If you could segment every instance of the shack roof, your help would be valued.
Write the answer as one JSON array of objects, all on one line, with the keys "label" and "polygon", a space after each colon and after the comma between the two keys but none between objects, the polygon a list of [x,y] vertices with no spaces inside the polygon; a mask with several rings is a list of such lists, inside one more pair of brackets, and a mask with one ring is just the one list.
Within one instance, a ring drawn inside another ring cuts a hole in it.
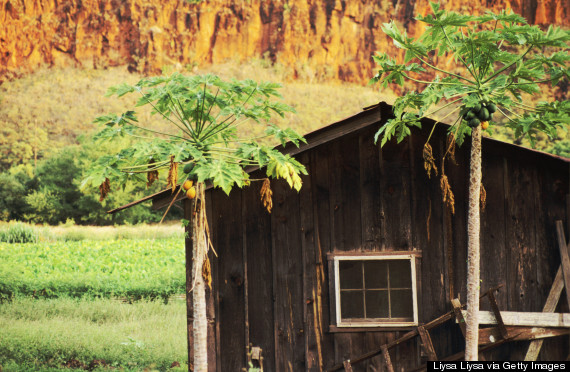
[{"label": "shack roof", "polygon": [[[377,104],[367,107],[357,114],[308,133],[304,136],[307,142],[298,147],[292,143],[288,143],[284,146],[278,146],[282,152],[293,156],[307,151],[318,146],[329,142],[359,130],[382,122],[393,116],[392,110],[392,106],[383,101]],[[528,156],[547,161],[558,161],[566,163],[570,166],[570,159],[521,146],[504,142],[488,137],[483,137],[483,141],[484,147],[489,148],[499,149],[503,152],[513,152],[518,153],[523,156]],[[109,211],[106,213],[115,213],[147,201],[152,200],[153,202],[152,209],[159,209],[169,204],[172,199],[172,189],[169,188],[147,196],[141,199],[132,202]],[[432,119],[422,119],[422,125],[431,127],[437,122]],[[179,194],[176,201],[182,200],[187,197],[183,194]],[[256,170],[258,168],[252,167],[251,171]],[[444,126],[449,127],[449,124],[441,124]]]}]

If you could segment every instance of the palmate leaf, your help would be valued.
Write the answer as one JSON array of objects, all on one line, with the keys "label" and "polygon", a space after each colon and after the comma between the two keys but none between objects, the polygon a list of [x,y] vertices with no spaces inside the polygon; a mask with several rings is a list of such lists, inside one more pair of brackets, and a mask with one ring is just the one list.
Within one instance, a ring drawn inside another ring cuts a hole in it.
[{"label": "palmate leaf", "polygon": [[305,139],[291,128],[282,129],[274,125],[269,125],[265,132],[267,136],[272,136],[277,139],[282,146],[285,146],[288,141],[292,142],[295,146],[299,147],[301,142],[306,143],[308,142]]},{"label": "palmate leaf", "polygon": [[486,11],[483,15],[476,17],[476,21],[482,23],[492,21],[496,21],[504,23],[523,24],[527,24],[527,20],[523,17],[515,13],[511,10],[507,11],[505,10],[501,10],[500,13],[494,13],[490,11]]},{"label": "palmate leaf", "polygon": [[195,163],[194,172],[198,178],[198,182],[205,182],[206,180],[210,180],[214,186],[222,189],[228,196],[231,190],[235,185],[241,188],[244,186],[249,176],[242,168],[239,164],[225,161],[219,159],[215,159],[207,162],[206,161]]},{"label": "palmate leaf", "polygon": [[418,73],[426,70],[417,63],[411,63],[404,65],[400,64],[394,59],[389,58],[386,54],[373,55],[373,59],[380,68],[376,75],[371,80],[371,82],[381,82],[385,88],[390,83],[394,83],[399,85],[403,85],[405,80],[407,77],[407,72],[414,72]]}]

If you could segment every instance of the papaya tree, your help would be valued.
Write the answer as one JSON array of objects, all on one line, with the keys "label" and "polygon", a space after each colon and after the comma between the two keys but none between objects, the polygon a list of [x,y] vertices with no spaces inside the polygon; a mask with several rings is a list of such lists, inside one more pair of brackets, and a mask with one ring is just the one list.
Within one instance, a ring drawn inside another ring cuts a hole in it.
[{"label": "papaya tree", "polygon": [[[417,38],[410,37],[393,22],[384,24],[382,29],[393,41],[396,47],[402,49],[403,62],[384,54],[373,56],[379,71],[372,79],[386,87],[389,83],[404,86],[414,85],[415,91],[408,91],[396,100],[394,106],[394,117],[386,122],[375,135],[375,141],[380,140],[381,146],[394,137],[400,142],[410,134],[413,127],[421,127],[421,119],[438,114],[450,122],[448,143],[461,145],[466,136],[471,136],[468,203],[467,294],[466,345],[465,360],[478,360],[478,320],[480,281],[480,197],[481,191],[481,140],[482,130],[491,134],[492,127],[500,124],[514,131],[515,137],[527,137],[532,144],[538,133],[542,132],[554,139],[560,127],[565,131],[570,119],[570,103],[566,101],[541,102],[533,106],[527,98],[541,91],[540,84],[554,85],[569,77],[568,64],[570,57],[568,53],[569,32],[556,27],[549,27],[545,30],[527,24],[525,19],[509,10],[496,13],[487,12],[481,15],[465,15],[440,9],[439,4],[431,3],[432,14],[416,17],[417,21],[425,24],[425,32]],[[428,137],[423,151],[426,169],[432,169],[435,165]],[[442,174],[441,182],[444,199],[453,202],[446,176]]]},{"label": "papaya tree", "polygon": [[[207,372],[207,328],[205,291],[210,282],[208,251],[211,247],[206,216],[205,183],[220,188],[229,195],[232,188],[248,186],[252,181],[246,169],[253,167],[264,168],[267,176],[262,187],[262,199],[269,209],[271,205],[271,192],[268,178],[281,178],[298,191],[301,187],[300,174],[307,174],[304,166],[288,155],[280,152],[272,146],[276,143],[285,144],[288,140],[298,145],[305,140],[291,129],[281,129],[269,122],[273,114],[282,116],[294,109],[279,101],[278,84],[267,82],[258,83],[251,80],[226,82],[214,75],[186,76],[176,73],[170,76],[144,78],[135,85],[123,84],[110,88],[107,95],[121,97],[127,94],[139,94],[135,109],[141,106],[150,107],[153,114],[167,125],[139,122],[134,108],[120,115],[107,115],[99,117],[94,121],[105,126],[96,136],[97,140],[111,141],[122,136],[131,136],[139,140],[114,154],[108,154],[96,160],[84,180],[84,185],[99,186],[102,200],[110,190],[130,182],[152,183],[158,179],[160,172],[167,173],[166,181],[173,194],[172,203],[182,191],[192,200],[191,211],[187,211],[186,229],[192,250],[191,255],[187,252],[187,265],[192,262],[192,272],[187,275],[187,296],[192,292],[193,316],[193,371]],[[273,138],[273,142],[262,139],[267,137]]]}]

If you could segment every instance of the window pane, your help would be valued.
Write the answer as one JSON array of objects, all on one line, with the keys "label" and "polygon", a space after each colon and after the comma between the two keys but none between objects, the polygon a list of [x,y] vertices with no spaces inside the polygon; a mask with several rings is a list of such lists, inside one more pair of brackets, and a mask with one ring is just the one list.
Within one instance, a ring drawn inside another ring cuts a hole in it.
[{"label": "window pane", "polygon": [[388,291],[386,290],[366,290],[366,314],[367,318],[388,318],[389,314]]},{"label": "window pane", "polygon": [[411,266],[409,260],[390,260],[388,262],[390,275],[390,288],[411,288]]},{"label": "window pane", "polygon": [[350,318],[364,318],[363,291],[341,291],[341,318],[345,319]]},{"label": "window pane", "polygon": [[365,285],[367,289],[381,289],[387,288],[387,263],[382,260],[368,260],[364,261]]},{"label": "window pane", "polygon": [[390,296],[392,308],[391,309],[391,318],[413,318],[413,312],[412,290],[390,290]]},{"label": "window pane", "polygon": [[363,285],[362,280],[362,261],[346,260],[340,260],[339,263],[340,287],[342,289],[362,289]]}]

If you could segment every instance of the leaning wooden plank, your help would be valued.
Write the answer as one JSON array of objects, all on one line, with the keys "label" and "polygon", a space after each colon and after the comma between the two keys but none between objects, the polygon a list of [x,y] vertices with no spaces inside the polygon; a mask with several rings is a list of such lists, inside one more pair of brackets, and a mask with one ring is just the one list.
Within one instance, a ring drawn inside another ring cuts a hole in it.
[{"label": "leaning wooden plank", "polygon": [[[562,275],[562,267],[560,266],[557,272],[553,283],[547,299],[542,312],[554,312],[559,301],[564,285]],[[530,344],[524,360],[527,361],[533,361],[537,360],[539,354],[543,344],[544,340],[540,339],[541,340],[532,341]]]},{"label": "leaning wooden plank", "polygon": [[562,221],[558,220],[556,223],[557,235],[559,250],[561,258],[561,262],[563,277],[564,282],[566,290],[567,302],[570,306],[570,290],[568,290],[570,287],[570,259],[567,247],[566,239],[564,235],[564,229]]},{"label": "leaning wooden plank", "polygon": [[466,332],[466,326],[465,319],[461,311],[461,305],[459,299],[452,299],[451,302],[456,319],[456,321],[460,327],[462,333],[465,338]]},{"label": "leaning wooden plank", "polygon": [[382,345],[381,348],[387,370],[389,371],[387,372],[394,372],[394,369],[391,360],[390,356],[389,351],[386,345]]},{"label": "leaning wooden plank", "polygon": [[429,362],[430,361],[437,361],[438,359],[430,336],[428,331],[426,330],[424,326],[418,326],[417,329],[421,339],[422,343],[423,346],[427,354]]},{"label": "leaning wooden plank", "polygon": [[[531,327],[506,326],[506,330],[512,335],[508,340],[515,341],[520,341],[543,340],[544,338],[555,337],[570,334],[570,329],[564,328]],[[479,344],[483,345],[494,344],[503,338],[498,328],[492,327],[494,328],[483,328],[479,330]]]},{"label": "leaning wooden plank", "polygon": [[[550,313],[528,312],[524,312],[502,311],[501,314],[505,325],[509,326],[523,326],[546,327],[570,327],[570,313]],[[481,325],[491,325],[498,324],[492,312],[486,311],[479,311],[479,320]],[[463,315],[466,316],[466,311],[462,310]]]},{"label": "leaning wooden plank", "polygon": [[491,309],[495,318],[497,322],[498,328],[500,332],[501,338],[505,339],[509,336],[498,307],[498,305],[494,295],[492,291],[488,291],[488,297],[490,304]]}]

